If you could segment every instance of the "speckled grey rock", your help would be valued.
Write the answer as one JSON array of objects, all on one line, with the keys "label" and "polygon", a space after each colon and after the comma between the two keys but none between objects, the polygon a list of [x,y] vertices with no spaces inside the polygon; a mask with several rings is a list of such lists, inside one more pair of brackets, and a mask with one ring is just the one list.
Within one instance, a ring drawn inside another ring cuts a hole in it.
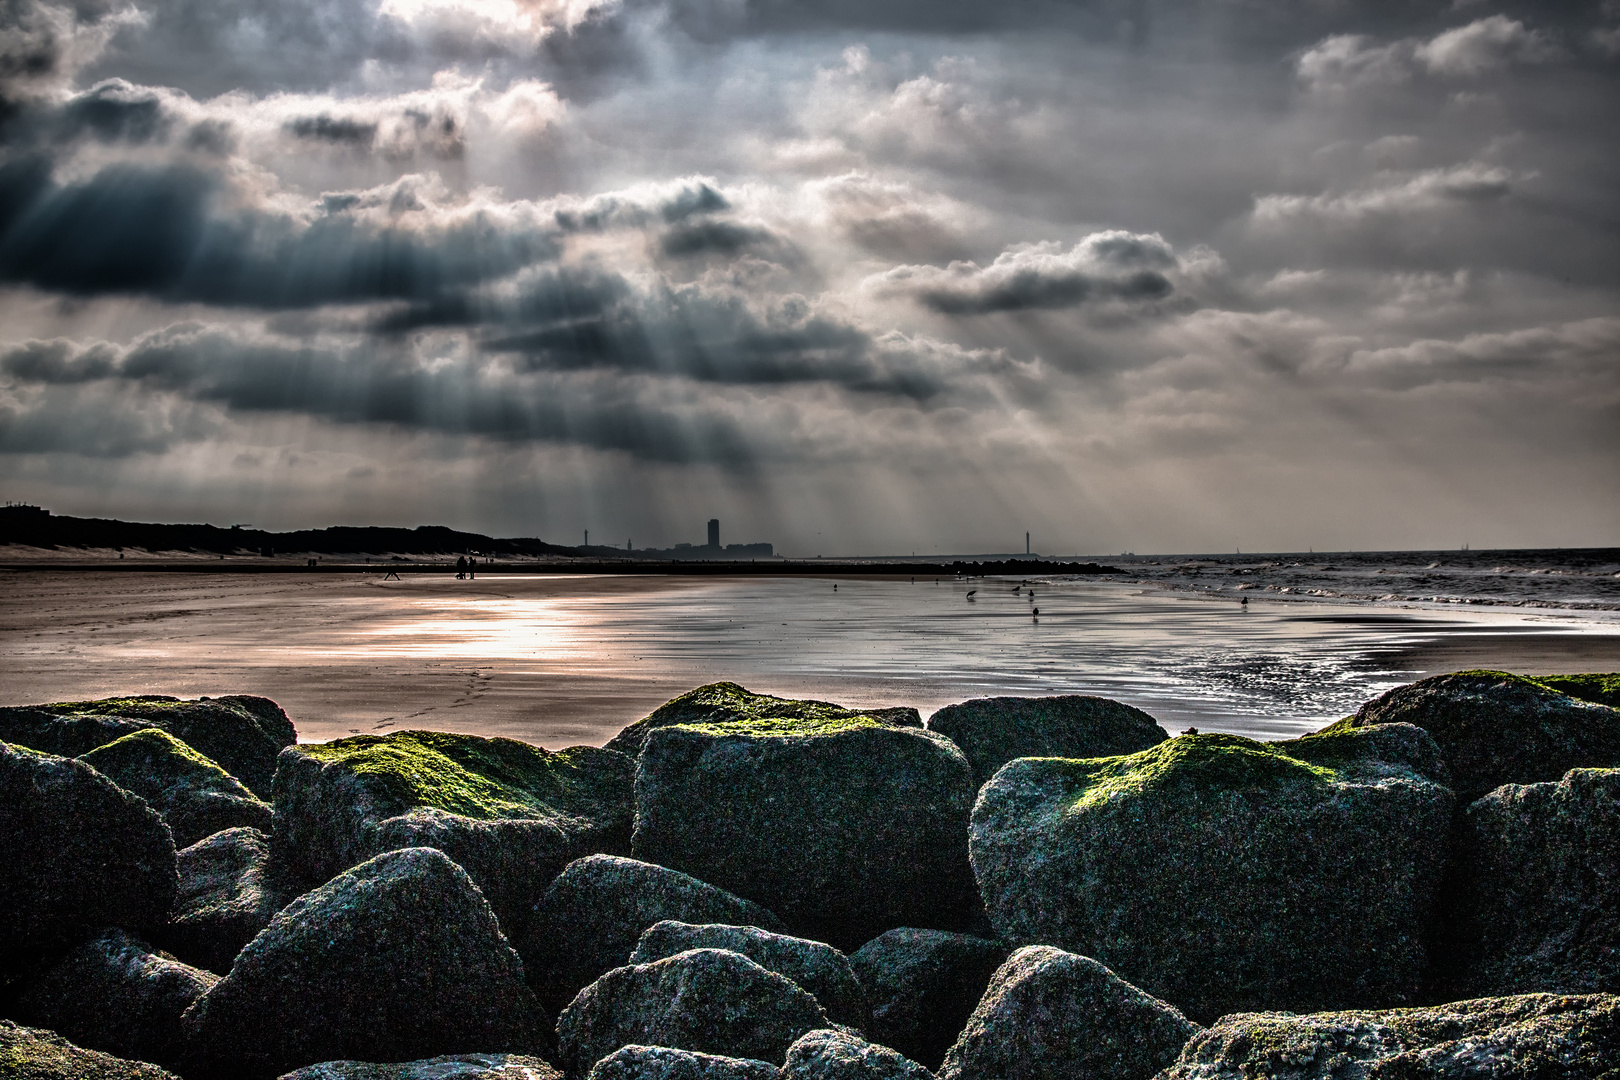
[{"label": "speckled grey rock", "polygon": [[1175,1064],[1158,1075],[1157,1080],[1601,1080],[1620,1080],[1620,998],[1608,995],[1583,996],[1527,995],[1473,1000],[1427,1008],[1292,1015],[1288,1013],[1241,1013],[1228,1016],[1191,1040]]},{"label": "speckled grey rock", "polygon": [[160,694],[0,709],[0,738],[55,754],[77,756],[139,729],[157,728],[168,732],[216,763],[262,798],[268,797],[279,751],[297,741],[293,723],[273,700],[249,695],[233,695],[188,701]]},{"label": "speckled grey rock", "polygon": [[874,1044],[847,1031],[822,1029],[806,1033],[790,1047],[781,1075],[782,1080],[934,1080],[934,1073],[889,1047]]},{"label": "speckled grey rock", "polygon": [[182,1014],[217,981],[217,977],[155,952],[145,943],[123,931],[110,928],[43,965],[23,987],[9,1013],[24,1024],[52,1030],[82,1047],[173,1067],[180,1057]]},{"label": "speckled grey rock", "polygon": [[177,848],[184,848],[222,830],[241,826],[267,830],[271,827],[272,808],[215,763],[163,730],[151,728],[129,734],[84,754],[78,759],[97,769],[121,787],[144,798],[169,824]]},{"label": "speckled grey rock", "polygon": [[768,971],[739,953],[700,948],[647,964],[615,968],[584,989],[561,1013],[557,1026],[560,1064],[570,1075],[584,1075],[599,1060],[628,1044],[662,1046],[727,1056],[781,1062],[790,1046],[801,1034],[829,1024],[825,1013],[813,997],[785,977]]},{"label": "speckled grey rock", "polygon": [[806,699],[788,699],[753,693],[735,683],[724,682],[705,685],[669,701],[641,720],[625,728],[604,746],[635,756],[640,753],[650,733],[658,728],[680,724],[719,723],[756,720],[796,720],[835,721],[865,716],[891,726],[921,728],[923,724],[919,711],[911,707],[893,707],[868,710],[856,710],[830,703]]},{"label": "speckled grey rock", "polygon": [[174,1074],[154,1064],[118,1058],[108,1053],[80,1048],[53,1031],[21,1026],[9,1020],[0,1019],[0,1075],[7,1080],[180,1080]]},{"label": "speckled grey rock", "polygon": [[222,975],[227,973],[235,957],[270,921],[290,895],[277,885],[270,870],[268,836],[252,828],[236,828],[218,832],[176,853],[179,885],[173,916],[158,938],[162,946],[185,962]]},{"label": "speckled grey rock", "polygon": [[586,1080],[778,1080],[780,1070],[775,1064],[755,1059],[736,1058],[656,1046],[628,1045],[603,1058],[592,1067]]},{"label": "speckled grey rock", "polygon": [[1326,730],[1399,722],[1412,723],[1427,730],[1436,741],[1452,775],[1452,785],[1465,804],[1506,783],[1556,782],[1571,768],[1620,766],[1620,709],[1573,697],[1530,679],[1502,672],[1474,671],[1437,676],[1391,690]]},{"label": "speckled grey rock", "polygon": [[573,862],[554,880],[538,902],[526,936],[514,940],[538,995],[548,1010],[560,1010],[583,988],[604,973],[626,963],[644,930],[663,920],[755,926],[770,931],[785,931],[779,919],[763,908],[681,872],[637,860],[607,855],[593,855]]},{"label": "speckled grey rock", "polygon": [[824,943],[767,932],[756,927],[718,924],[692,924],[674,920],[661,920],[643,933],[627,963],[644,964],[695,948],[728,949],[745,955],[768,970],[782,974],[813,995],[834,1021],[863,1031],[871,1018],[863,992],[846,955]]},{"label": "speckled grey rock", "polygon": [[281,755],[274,783],[275,821],[271,850],[277,869],[315,885],[380,852],[416,846],[439,848],[461,865],[481,888],[509,936],[520,939],[534,900],[569,861],[594,852],[627,852],[633,810],[632,760],[622,754],[585,746],[553,751],[513,740],[443,732],[405,731],[382,736],[361,736],[289,748]]},{"label": "speckled grey rock", "polygon": [[937,1069],[981,999],[990,979],[1011,952],[1005,944],[969,935],[913,928],[896,928],[877,937],[852,954],[850,960],[872,1010],[873,1019],[867,1033],[875,1042],[894,1048],[930,1068]]},{"label": "speckled grey rock", "polygon": [[1563,993],[1620,992],[1620,769],[1576,769],[1556,783],[1505,785],[1473,803],[1462,817],[1456,861],[1458,882],[1450,894],[1450,918],[1441,920],[1446,950],[1436,959],[1447,994],[1456,998],[1547,991]]},{"label": "speckled grey rock", "polygon": [[1145,1080],[1176,1060],[1184,1044],[1200,1029],[1174,1007],[1139,990],[1094,960],[1046,946],[1018,948],[994,975],[982,999],[940,1069],[940,1080]]},{"label": "speckled grey rock", "polygon": [[183,1019],[190,1047],[186,1076],[242,1080],[273,1077],[295,1068],[330,1060],[411,1060],[440,1054],[532,1051],[540,1041],[535,1002],[524,983],[521,962],[507,944],[487,903],[464,871],[436,849],[416,848],[382,854],[292,902],[240,953],[229,974],[198,1001]]},{"label": "speckled grey rock", "polygon": [[[1414,1001],[1427,968],[1425,933],[1448,850],[1452,791],[1400,763],[1344,757],[1331,766],[1309,764],[1274,746],[1224,734],[1181,736],[1136,755],[1103,759],[1021,759],[1003,768],[981,793],[973,820],[973,860],[991,916],[1001,936],[1017,944],[1050,944],[1097,959],[1137,986],[1204,1023],[1225,1013],[1264,1006],[1299,1009],[1407,1004]],[[1351,749],[1377,745],[1361,736],[1323,735]],[[1324,761],[1332,756],[1331,745],[1317,744],[1311,751]]]},{"label": "speckled grey rock", "polygon": [[541,1058],[515,1054],[474,1053],[442,1056],[409,1062],[383,1063],[352,1061],[330,1061],[308,1066],[283,1075],[279,1080],[563,1080],[562,1074]]},{"label": "speckled grey rock", "polygon": [[652,731],[641,753],[636,774],[636,823],[632,846],[634,856],[682,870],[767,906],[784,919],[795,934],[849,949],[899,924],[965,930],[981,910],[966,858],[967,823],[974,792],[968,763],[954,743],[940,735],[858,716],[845,719],[756,719],[663,727]]},{"label": "speckled grey rock", "polygon": [[0,743],[0,902],[0,959],[11,953],[66,944],[96,929],[115,926],[149,933],[165,924],[176,893],[175,853],[170,830],[145,802],[80,762]]},{"label": "speckled grey rock", "polygon": [[996,697],[975,699],[941,708],[928,719],[928,729],[949,737],[961,748],[972,767],[975,787],[981,787],[1002,765],[1017,758],[1051,756],[1077,758],[1110,756],[1138,752],[1164,741],[1169,736],[1148,713],[1107,698],[1079,695],[1042,697]]}]

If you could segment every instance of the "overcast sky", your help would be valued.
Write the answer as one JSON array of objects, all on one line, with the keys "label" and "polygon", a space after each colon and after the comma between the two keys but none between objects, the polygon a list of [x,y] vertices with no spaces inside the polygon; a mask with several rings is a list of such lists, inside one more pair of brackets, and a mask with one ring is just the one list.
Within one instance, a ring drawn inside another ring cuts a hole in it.
[{"label": "overcast sky", "polygon": [[771,541],[788,554],[1014,551],[1079,553],[1620,544],[1620,4],[1346,0],[0,0],[0,495],[72,514],[269,527],[429,523],[564,542],[698,543],[716,516],[725,542]]}]

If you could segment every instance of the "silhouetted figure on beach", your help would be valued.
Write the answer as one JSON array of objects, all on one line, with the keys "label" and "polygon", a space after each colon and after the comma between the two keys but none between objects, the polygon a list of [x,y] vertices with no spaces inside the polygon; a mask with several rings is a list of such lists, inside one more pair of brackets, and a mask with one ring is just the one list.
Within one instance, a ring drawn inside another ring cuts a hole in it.
[{"label": "silhouetted figure on beach", "polygon": [[468,564],[465,555],[458,558],[456,565],[456,579],[461,580],[465,578]]}]

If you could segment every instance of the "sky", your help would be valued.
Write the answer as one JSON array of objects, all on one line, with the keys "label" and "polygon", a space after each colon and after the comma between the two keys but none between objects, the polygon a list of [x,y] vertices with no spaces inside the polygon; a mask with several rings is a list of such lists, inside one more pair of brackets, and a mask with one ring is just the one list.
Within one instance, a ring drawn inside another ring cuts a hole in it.
[{"label": "sky", "polygon": [[281,528],[432,524],[567,543],[702,544],[707,519],[722,519],[722,542],[770,541],[787,554],[1010,552],[1089,553],[1620,545],[1620,0],[1539,4],[1455,0],[0,0],[0,496],[69,514]]}]

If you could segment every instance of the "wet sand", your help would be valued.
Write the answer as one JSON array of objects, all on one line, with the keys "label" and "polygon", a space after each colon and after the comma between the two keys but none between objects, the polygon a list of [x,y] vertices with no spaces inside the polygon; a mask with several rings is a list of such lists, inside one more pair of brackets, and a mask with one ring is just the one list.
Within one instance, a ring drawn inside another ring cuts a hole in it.
[{"label": "wet sand", "polygon": [[307,741],[415,726],[505,735],[552,746],[602,742],[667,699],[704,682],[730,678],[761,692],[824,698],[859,707],[904,703],[928,713],[942,704],[992,693],[1096,692],[1140,705],[1173,729],[1187,724],[1275,739],[1308,730],[1385,687],[1441,671],[1486,666],[1530,673],[1620,669],[1620,626],[1549,614],[1382,611],[1363,606],[1256,602],[1250,608],[1099,583],[1045,585],[1034,602],[993,578],[971,583],[813,579],[778,582],[635,577],[425,578],[383,582],[379,576],[34,572],[0,574],[0,704],[20,704],[141,693],[188,696],[257,692],[282,703]]}]

